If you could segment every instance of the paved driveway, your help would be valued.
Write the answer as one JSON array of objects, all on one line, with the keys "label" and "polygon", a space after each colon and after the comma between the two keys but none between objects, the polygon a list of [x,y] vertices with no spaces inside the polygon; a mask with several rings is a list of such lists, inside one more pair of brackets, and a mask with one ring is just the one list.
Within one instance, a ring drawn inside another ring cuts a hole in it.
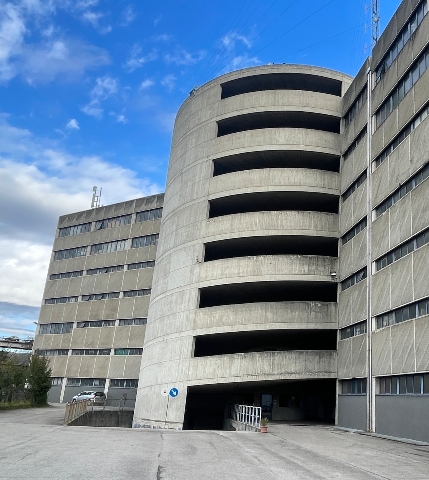
[{"label": "paved driveway", "polygon": [[12,412],[0,412],[0,480],[45,479],[58,480],[88,478],[102,479],[201,480],[224,479],[269,480],[368,479],[429,479],[429,447],[417,446],[341,431],[330,427],[312,426],[270,425],[270,434],[259,434],[243,432],[170,431],[80,427],[61,427],[63,407],[57,406],[44,409],[24,410]]}]

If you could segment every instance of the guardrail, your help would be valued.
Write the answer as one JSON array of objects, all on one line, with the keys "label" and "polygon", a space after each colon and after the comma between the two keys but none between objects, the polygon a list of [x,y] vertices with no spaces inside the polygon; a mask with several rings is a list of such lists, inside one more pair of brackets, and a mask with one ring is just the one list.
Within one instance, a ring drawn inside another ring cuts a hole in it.
[{"label": "guardrail", "polygon": [[63,425],[67,425],[74,420],[79,417],[86,413],[88,409],[88,404],[91,404],[92,402],[85,400],[81,400],[76,402],[70,402],[66,403],[66,407],[65,412],[64,421]]},{"label": "guardrail", "polygon": [[229,416],[233,420],[244,426],[244,430],[247,430],[247,427],[251,427],[251,429],[258,430],[261,426],[261,407],[259,407],[244,405],[235,404],[230,406]]}]

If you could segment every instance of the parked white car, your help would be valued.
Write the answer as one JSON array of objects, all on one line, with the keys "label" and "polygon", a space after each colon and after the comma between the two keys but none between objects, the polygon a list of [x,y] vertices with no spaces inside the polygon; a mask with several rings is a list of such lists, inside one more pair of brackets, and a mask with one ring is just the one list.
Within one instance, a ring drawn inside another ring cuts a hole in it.
[{"label": "parked white car", "polygon": [[92,402],[95,404],[99,404],[104,405],[106,401],[106,396],[103,392],[89,391],[83,391],[76,395],[72,398],[72,402],[76,402],[82,400],[87,400]]}]

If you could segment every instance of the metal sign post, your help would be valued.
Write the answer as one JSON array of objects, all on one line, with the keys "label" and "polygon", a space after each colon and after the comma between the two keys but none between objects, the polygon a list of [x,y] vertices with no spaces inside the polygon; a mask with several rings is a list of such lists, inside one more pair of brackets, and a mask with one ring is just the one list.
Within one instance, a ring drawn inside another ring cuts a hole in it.
[{"label": "metal sign post", "polygon": [[179,392],[179,391],[176,387],[170,388],[172,389],[165,388],[161,390],[161,395],[163,396],[167,396],[167,400],[165,416],[164,425],[164,430],[166,427],[166,425],[168,413],[169,401],[170,397],[174,398],[178,396]]}]

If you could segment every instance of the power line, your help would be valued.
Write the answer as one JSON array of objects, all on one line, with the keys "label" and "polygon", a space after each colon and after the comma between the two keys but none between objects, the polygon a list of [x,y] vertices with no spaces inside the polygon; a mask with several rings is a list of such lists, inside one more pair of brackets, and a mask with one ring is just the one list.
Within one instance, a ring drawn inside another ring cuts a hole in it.
[{"label": "power line", "polygon": [[[214,51],[212,56],[210,60],[198,78],[196,83],[198,84],[200,79],[202,78],[206,71],[210,66],[217,53],[217,50],[221,50],[226,47],[224,44],[220,44],[222,45],[219,47]],[[233,24],[235,29],[235,22],[239,15],[242,9],[247,2],[247,0],[244,0],[237,12],[228,30],[227,31],[228,33],[232,31],[233,31]]]},{"label": "power line", "polygon": [[[244,27],[249,20],[257,9],[264,1],[265,0],[261,0],[257,5],[255,8],[241,27],[238,33],[241,33]],[[274,0],[269,6],[255,22],[256,25],[266,14],[271,8],[278,0]],[[218,67],[214,65],[211,69],[207,74],[205,78],[210,77],[211,73],[211,72],[215,71]],[[260,33],[254,40],[259,37],[259,35],[263,32],[260,32]],[[225,59],[221,59],[222,62]],[[218,60],[220,57],[219,55]]]},{"label": "power line", "polygon": [[[254,41],[261,36],[263,32],[264,32],[287,11],[296,3],[300,0],[295,0],[290,4],[269,24],[254,38]],[[239,56],[241,52],[242,52],[247,48],[245,47],[244,47],[237,53],[234,52],[227,57],[225,57],[229,59],[232,56]],[[228,63],[228,61],[220,65],[219,69],[224,68]],[[212,70],[210,70],[206,76],[206,78],[211,76],[213,72],[213,68]],[[267,10],[268,11],[275,2],[274,1]]]}]

